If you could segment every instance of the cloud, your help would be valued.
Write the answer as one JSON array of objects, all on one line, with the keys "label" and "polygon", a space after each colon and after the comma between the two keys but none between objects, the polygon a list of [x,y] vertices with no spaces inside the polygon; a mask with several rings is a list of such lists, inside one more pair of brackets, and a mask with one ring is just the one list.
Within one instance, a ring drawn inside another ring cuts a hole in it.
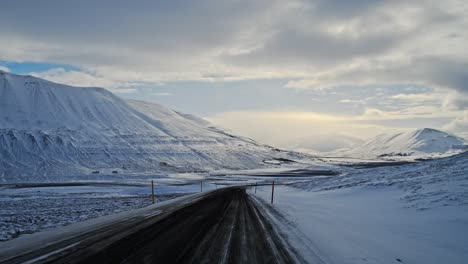
[{"label": "cloud", "polygon": [[466,91],[468,53],[465,47],[468,37],[464,29],[468,27],[467,2],[460,0],[438,1],[434,0],[408,1],[360,0],[351,2],[342,0],[244,1],[140,1],[136,4],[125,1],[97,1],[85,0],[72,4],[51,0],[24,4],[23,0],[3,3],[0,12],[0,60],[46,62],[74,65],[107,81],[119,83],[142,81],[155,83],[180,80],[223,81],[278,78],[289,79],[288,87],[320,89],[345,84],[358,85],[365,83],[396,83],[421,84]]},{"label": "cloud", "polygon": [[227,61],[242,65],[242,66],[273,65],[278,62],[284,65],[296,65],[298,64],[316,66],[320,65],[323,66],[333,65],[349,61],[360,56],[367,56],[379,54],[393,47],[397,38],[383,34],[371,34],[362,36],[358,38],[346,36],[338,36],[325,32],[320,31],[304,32],[298,31],[296,27],[278,32],[272,37],[260,48],[249,53],[230,57]]},{"label": "cloud", "polygon": [[407,93],[402,93],[395,95],[391,96],[392,99],[395,99],[410,102],[419,102],[417,103],[428,101],[439,101],[443,99],[444,98],[440,98],[441,94],[429,93],[419,93],[415,94]]},{"label": "cloud", "polygon": [[123,81],[118,81],[109,79],[92,72],[86,72],[74,70],[66,70],[62,68],[54,68],[49,70],[41,72],[35,72],[29,73],[33,76],[49,80],[54,82],[67,84],[69,85],[83,87],[101,87],[106,88],[117,94],[129,94],[137,92],[137,88],[143,84],[141,82]]},{"label": "cloud", "polygon": [[[328,115],[312,112],[295,112],[273,111],[269,112],[249,111],[241,112],[226,112],[207,117],[207,119],[219,126],[226,127],[239,134],[248,136],[265,143],[281,147],[298,149],[299,147],[318,150],[329,151],[331,146],[326,146],[322,143],[327,140],[333,141],[336,148],[340,148],[348,145],[348,141],[343,138],[358,138],[354,141],[361,139],[365,139],[379,133],[394,131],[400,131],[406,128],[388,128],[380,125],[361,123],[353,116],[346,116]],[[341,137],[342,140],[338,139],[332,139],[332,137]],[[342,131],[338,135],[337,131]]]},{"label": "cloud", "polygon": [[59,1],[47,0],[40,4],[36,3],[9,2],[2,5],[0,12],[0,58],[12,61],[43,61],[70,64],[86,69],[91,69],[109,74],[114,70],[130,75],[138,73],[146,78],[156,73],[162,79],[176,80],[181,79],[201,79],[203,75],[215,75],[224,69],[212,58],[222,49],[233,49],[231,43],[238,43],[237,39],[242,37],[244,30],[255,17],[257,12],[265,8],[265,4],[252,2],[241,2],[223,3],[216,1],[187,2],[183,1],[140,1],[136,4],[125,1],[80,1],[80,4],[65,4]]},{"label": "cloud", "polygon": [[123,94],[127,94],[136,93],[137,91],[137,89],[133,88],[121,88],[113,90],[114,93]]},{"label": "cloud", "polygon": [[34,72],[30,74],[34,76],[55,82],[59,83],[63,83],[74,86],[89,87],[100,87],[109,88],[115,86],[115,83],[105,78],[97,76],[93,74],[74,70],[68,71],[62,68],[56,68],[41,72]]},{"label": "cloud", "polygon": [[397,74],[408,80],[418,81],[427,85],[432,86],[446,88],[451,88],[468,93],[468,61],[454,58],[448,58],[429,56],[425,56],[414,59],[411,66],[399,70],[395,70],[395,75]]},{"label": "cloud", "polygon": [[423,127],[431,127],[448,130],[460,135],[466,134],[468,123],[468,111],[463,112],[457,111],[448,112],[442,111],[436,106],[415,106],[393,111],[387,111],[375,108],[367,108],[362,114],[350,115],[325,114],[316,112],[304,111],[240,111],[224,112],[207,117],[210,121],[219,126],[230,129],[236,133],[254,138],[259,141],[281,147],[297,149],[311,149],[329,151],[332,145],[338,148],[348,146],[356,139],[364,140],[381,133],[395,133]]},{"label": "cloud", "polygon": [[364,104],[367,102],[364,100],[359,100],[347,99],[343,99],[338,102],[343,103],[349,103],[360,104]]},{"label": "cloud", "polygon": [[153,94],[151,95],[158,96],[171,96],[174,94],[167,92],[154,92],[150,94]]},{"label": "cloud", "polygon": [[443,128],[454,133],[456,133],[461,136],[467,139],[468,141],[468,110],[466,110],[456,118],[444,126]]},{"label": "cloud", "polygon": [[453,111],[462,111],[468,109],[468,94],[464,93],[460,93],[458,92],[456,93],[451,93],[446,96],[443,105],[444,110]]},{"label": "cloud", "polygon": [[452,118],[456,116],[458,112],[445,111],[441,111],[441,108],[439,106],[425,105],[418,105],[420,106],[415,106],[404,108],[398,110],[392,111],[386,111],[374,108],[367,108],[362,115],[359,116],[355,119],[362,120],[393,120],[412,119],[417,118],[421,119],[446,118]]},{"label": "cloud", "polygon": [[355,85],[353,86],[404,84],[422,85],[435,88],[446,88],[468,93],[468,59],[466,63],[458,59],[452,59],[429,56],[414,57],[405,61],[384,59],[376,59],[358,64],[352,67],[342,68],[335,71],[324,74],[316,75],[315,78],[310,78],[291,81],[287,84],[287,87],[307,89],[307,88],[318,89],[327,89],[342,85]]},{"label": "cloud", "polygon": [[[220,114],[216,119],[222,124],[224,117],[237,127],[255,134],[273,133],[277,139],[286,135],[313,133],[319,128],[329,132],[333,129],[343,130],[347,124],[355,134],[366,133],[364,127],[369,126],[369,131],[380,131],[381,127],[369,122],[377,120],[385,121],[442,118],[452,118],[456,128],[464,119],[459,116],[468,106],[468,32],[468,2],[461,0],[438,1],[434,0],[409,1],[397,0],[355,0],[227,1],[210,0],[192,1],[159,1],[143,0],[136,3],[128,1],[98,1],[86,0],[70,2],[50,0],[28,2],[19,0],[2,3],[0,11],[0,61],[25,62],[43,62],[75,66],[72,71],[59,68],[33,74],[53,81],[81,86],[101,86],[120,93],[132,93],[144,88],[158,86],[162,83],[218,83],[220,87],[226,82],[251,81],[275,79],[294,93],[314,93],[324,104],[317,106],[303,98],[284,97],[284,107],[290,109],[300,104],[301,111],[280,113],[272,110],[265,115],[252,110],[253,114],[241,112]],[[377,99],[364,100],[368,87],[393,87],[398,93],[384,92],[372,95]],[[363,111],[353,117],[319,114],[318,107],[322,107],[323,111]],[[420,94],[414,91],[398,91],[401,86],[426,87]],[[249,100],[240,96],[228,105],[246,108],[241,100]],[[342,96],[332,94],[346,88],[356,93]],[[257,109],[265,109],[264,104],[257,103]],[[171,101],[170,95],[158,99]],[[286,134],[275,128],[287,129]],[[288,124],[297,130],[286,128]]]}]

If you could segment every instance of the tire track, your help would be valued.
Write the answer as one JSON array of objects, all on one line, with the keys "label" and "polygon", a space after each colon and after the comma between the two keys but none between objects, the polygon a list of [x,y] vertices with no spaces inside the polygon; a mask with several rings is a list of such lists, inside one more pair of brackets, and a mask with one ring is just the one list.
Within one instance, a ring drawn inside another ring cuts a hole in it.
[{"label": "tire track", "polygon": [[107,232],[95,234],[92,238],[80,241],[78,245],[59,254],[45,259],[39,258],[39,263],[252,263],[292,263],[301,257],[292,256],[293,252],[277,234],[273,229],[272,225],[259,210],[243,188],[237,187],[232,187],[215,191],[197,200],[167,214],[158,214],[151,218],[146,218],[138,222],[134,222],[112,235]]}]

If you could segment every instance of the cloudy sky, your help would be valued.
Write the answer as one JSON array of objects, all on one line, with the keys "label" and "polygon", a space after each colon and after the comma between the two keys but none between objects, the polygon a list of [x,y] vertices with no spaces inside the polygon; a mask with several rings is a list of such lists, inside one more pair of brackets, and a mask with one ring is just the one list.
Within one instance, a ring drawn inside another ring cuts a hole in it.
[{"label": "cloudy sky", "polygon": [[446,130],[462,136],[468,136],[468,2],[463,0],[426,0],[414,1],[384,0],[250,1],[170,1],[84,0],[76,1],[50,0],[34,1],[17,0],[2,2],[0,6],[0,69],[21,74],[29,74],[72,85],[105,87],[124,97],[153,101],[181,111],[205,117],[220,126],[267,143],[282,147],[309,148],[325,150],[380,133],[428,127]]}]

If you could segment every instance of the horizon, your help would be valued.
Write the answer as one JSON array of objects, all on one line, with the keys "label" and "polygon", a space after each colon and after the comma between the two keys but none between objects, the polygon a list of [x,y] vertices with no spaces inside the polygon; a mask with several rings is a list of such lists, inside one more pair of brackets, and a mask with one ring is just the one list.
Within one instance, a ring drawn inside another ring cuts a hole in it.
[{"label": "horizon", "polygon": [[312,150],[320,147],[321,143],[335,140],[336,148],[383,133],[392,133],[427,127],[449,132],[468,139],[468,53],[464,47],[468,37],[464,29],[468,27],[468,4],[462,1],[407,3],[403,1],[361,1],[355,2],[331,1],[251,2],[247,1],[225,2],[201,1],[196,3],[140,1],[137,6],[124,2],[105,3],[83,2],[79,4],[48,2],[24,4],[20,1],[4,3],[0,12],[0,70],[20,74],[26,74],[69,85],[103,87],[127,99],[137,99],[157,103],[173,109],[205,118],[218,126],[267,144],[289,149],[303,148]]}]

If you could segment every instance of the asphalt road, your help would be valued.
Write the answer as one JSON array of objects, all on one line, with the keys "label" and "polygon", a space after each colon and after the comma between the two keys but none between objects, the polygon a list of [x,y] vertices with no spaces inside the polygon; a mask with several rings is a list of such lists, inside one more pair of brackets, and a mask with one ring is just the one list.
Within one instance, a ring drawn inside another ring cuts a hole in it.
[{"label": "asphalt road", "polygon": [[163,211],[155,208],[153,213],[141,218],[137,218],[111,225],[52,245],[28,252],[8,260],[7,263],[23,263],[29,261],[33,263],[253,263],[291,263],[302,262],[300,257],[279,236],[262,212],[249,197],[244,189],[231,187],[212,192],[193,202],[184,202],[172,210]]}]

